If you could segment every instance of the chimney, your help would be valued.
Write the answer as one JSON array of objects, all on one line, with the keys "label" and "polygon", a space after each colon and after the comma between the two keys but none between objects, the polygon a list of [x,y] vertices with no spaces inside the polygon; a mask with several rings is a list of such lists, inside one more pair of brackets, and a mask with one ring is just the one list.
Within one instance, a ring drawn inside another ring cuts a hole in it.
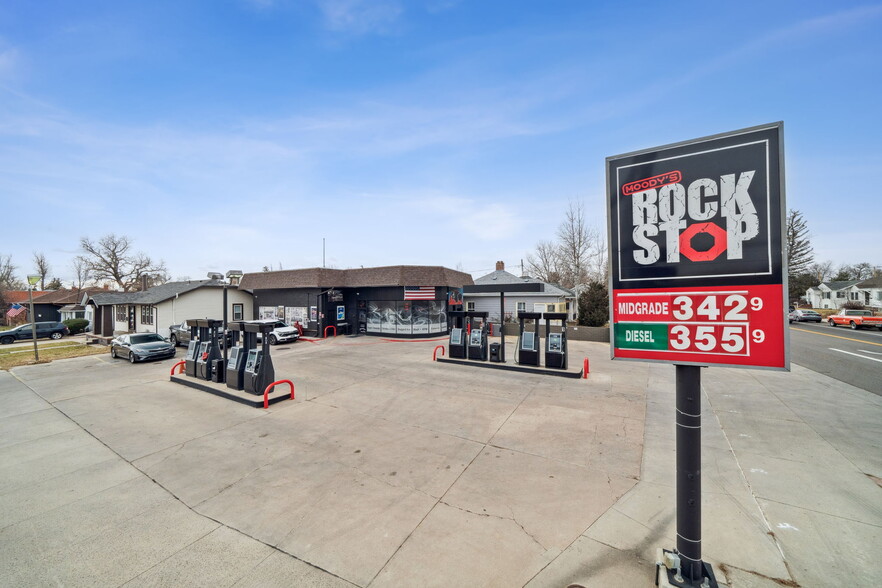
[{"label": "chimney", "polygon": [[498,271],[502,271],[505,269],[504,262],[502,261],[497,261],[496,264],[496,270]]},{"label": "chimney", "polygon": [[140,278],[141,286],[141,291],[146,291],[148,288],[148,276],[143,274]]},{"label": "chimney", "polygon": [[109,285],[106,283],[103,284],[103,289],[105,290],[109,290]]}]

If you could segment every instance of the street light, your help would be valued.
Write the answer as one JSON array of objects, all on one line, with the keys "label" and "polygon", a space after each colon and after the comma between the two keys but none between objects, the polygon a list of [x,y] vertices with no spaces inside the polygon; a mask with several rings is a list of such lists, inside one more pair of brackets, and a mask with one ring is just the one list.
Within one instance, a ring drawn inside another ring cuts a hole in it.
[{"label": "street light", "polygon": [[39,362],[36,331],[36,314],[34,308],[32,292],[37,283],[41,280],[41,275],[29,275],[27,278],[29,285],[29,296],[31,320],[31,329],[34,348],[35,362]]}]

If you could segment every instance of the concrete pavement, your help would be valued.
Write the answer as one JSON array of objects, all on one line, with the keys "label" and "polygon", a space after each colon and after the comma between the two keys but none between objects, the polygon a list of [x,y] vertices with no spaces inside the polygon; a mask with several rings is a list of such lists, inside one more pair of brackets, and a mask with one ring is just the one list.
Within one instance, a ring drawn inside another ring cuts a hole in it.
[{"label": "concrete pavement", "polygon": [[[675,547],[674,458],[674,367],[609,361],[606,343],[570,342],[574,361],[589,356],[592,370],[588,380],[543,377],[431,362],[433,342],[391,343],[372,338],[343,338],[273,348],[277,375],[294,380],[298,397],[261,411],[167,382],[171,361],[133,365],[98,355],[0,372],[0,586],[434,586],[652,586],[656,547]],[[791,374],[718,368],[703,370],[704,555],[714,566],[719,580],[733,587],[873,585],[882,572],[882,408],[882,398],[796,366]]]}]

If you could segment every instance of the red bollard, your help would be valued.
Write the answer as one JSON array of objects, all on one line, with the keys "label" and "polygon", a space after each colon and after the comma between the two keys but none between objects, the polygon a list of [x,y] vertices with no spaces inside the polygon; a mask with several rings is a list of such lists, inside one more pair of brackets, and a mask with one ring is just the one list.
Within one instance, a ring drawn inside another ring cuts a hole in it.
[{"label": "red bollard", "polygon": [[434,348],[433,353],[433,361],[437,361],[436,356],[438,350],[440,349],[442,353],[442,356],[446,354],[445,348],[443,345],[439,345]]},{"label": "red bollard", "polygon": [[589,360],[586,356],[586,358],[584,358],[583,369],[583,379],[587,379],[589,371]]}]

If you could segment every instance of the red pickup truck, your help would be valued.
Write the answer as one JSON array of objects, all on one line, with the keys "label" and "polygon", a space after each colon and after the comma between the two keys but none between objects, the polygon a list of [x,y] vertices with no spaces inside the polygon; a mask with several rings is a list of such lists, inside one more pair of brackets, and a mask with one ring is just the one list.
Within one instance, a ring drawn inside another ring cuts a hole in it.
[{"label": "red pickup truck", "polygon": [[841,309],[838,313],[830,316],[827,319],[830,326],[845,325],[849,326],[853,329],[858,329],[862,327],[876,327],[882,330],[882,316],[873,316],[872,311],[868,310],[846,309]]}]

